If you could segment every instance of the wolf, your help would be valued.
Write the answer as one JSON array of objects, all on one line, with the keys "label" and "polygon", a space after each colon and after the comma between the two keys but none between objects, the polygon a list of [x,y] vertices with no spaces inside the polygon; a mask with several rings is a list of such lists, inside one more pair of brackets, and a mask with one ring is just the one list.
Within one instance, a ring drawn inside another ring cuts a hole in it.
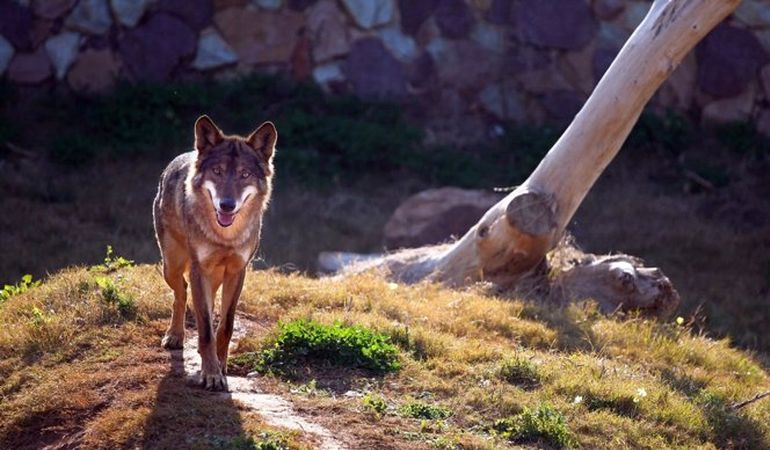
[{"label": "wolf", "polygon": [[[194,124],[194,150],[180,155],[170,162],[162,173],[153,206],[154,229],[162,257],[164,279],[175,294],[170,324],[161,342],[165,349],[180,349],[183,345],[187,286],[189,282],[198,334],[198,350],[202,361],[200,381],[204,388],[211,390],[227,390],[226,367],[229,343],[232,336],[236,306],[242,290],[247,266],[258,250],[263,216],[270,199],[274,172],[273,161],[278,133],[273,123],[266,121],[247,137],[224,135],[209,117],[203,115]],[[213,323],[214,297],[221,285],[222,289],[219,325],[214,331]]]}]

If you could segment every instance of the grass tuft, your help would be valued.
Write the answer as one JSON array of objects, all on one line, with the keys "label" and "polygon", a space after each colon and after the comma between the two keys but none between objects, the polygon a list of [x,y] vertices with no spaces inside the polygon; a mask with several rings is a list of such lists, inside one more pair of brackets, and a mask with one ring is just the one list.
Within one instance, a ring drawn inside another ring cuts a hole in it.
[{"label": "grass tuft", "polygon": [[577,445],[577,441],[574,435],[569,429],[562,414],[548,404],[542,404],[533,410],[525,407],[523,412],[514,416],[498,420],[494,424],[493,431],[506,439],[516,443],[533,443],[543,441],[560,448],[565,447],[572,447]]},{"label": "grass tuft", "polygon": [[498,377],[507,382],[525,388],[531,388],[540,384],[540,375],[535,365],[527,359],[520,357],[515,357],[502,362],[497,372]]},{"label": "grass tuft", "polygon": [[403,417],[418,419],[433,420],[439,420],[448,418],[452,415],[452,411],[445,407],[438,405],[434,405],[418,401],[410,401],[398,407],[398,413]]},{"label": "grass tuft", "polygon": [[348,326],[339,322],[329,325],[303,319],[280,324],[277,335],[266,342],[261,352],[238,355],[231,360],[235,366],[250,366],[254,369],[262,372],[269,371],[283,372],[287,368],[303,362],[323,362],[334,365],[366,369],[381,373],[392,372],[400,368],[397,348],[392,344],[387,336],[360,326]]}]

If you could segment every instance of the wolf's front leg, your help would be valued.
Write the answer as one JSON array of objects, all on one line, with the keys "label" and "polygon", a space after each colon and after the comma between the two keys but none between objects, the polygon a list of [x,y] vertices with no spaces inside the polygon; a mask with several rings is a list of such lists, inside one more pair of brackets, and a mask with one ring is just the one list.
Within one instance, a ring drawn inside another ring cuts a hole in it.
[{"label": "wolf's front leg", "polygon": [[227,369],[227,360],[230,340],[232,338],[236,308],[243,286],[246,271],[245,267],[234,273],[226,273],[224,279],[222,293],[222,297],[220,319],[216,334],[217,355],[223,371],[226,375]]},{"label": "wolf's front leg", "polygon": [[216,354],[216,347],[210,307],[213,303],[213,296],[211,282],[205,275],[196,261],[192,263],[190,273],[190,280],[192,299],[195,311],[198,334],[198,351],[201,357],[201,383],[204,388],[211,390],[227,390],[227,381]]}]

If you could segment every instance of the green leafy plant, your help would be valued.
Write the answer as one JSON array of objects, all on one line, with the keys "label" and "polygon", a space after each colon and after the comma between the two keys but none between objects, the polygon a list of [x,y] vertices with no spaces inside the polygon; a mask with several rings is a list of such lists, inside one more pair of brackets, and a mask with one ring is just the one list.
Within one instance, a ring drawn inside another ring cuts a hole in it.
[{"label": "green leafy plant", "polygon": [[101,291],[102,298],[105,303],[110,306],[115,307],[120,317],[124,319],[131,319],[135,317],[137,312],[137,307],[135,299],[131,295],[121,291],[113,282],[109,277],[96,277],[95,280]]},{"label": "green leafy plant", "polygon": [[492,430],[502,437],[516,443],[537,442],[543,440],[557,447],[569,447],[577,445],[576,439],[568,427],[562,414],[547,404],[542,404],[533,410],[525,407],[522,412],[514,416],[498,420],[494,423]]},{"label": "green leafy plant", "polygon": [[442,406],[429,404],[417,401],[410,401],[398,407],[398,412],[401,416],[411,418],[433,420],[446,419],[452,415],[452,411],[449,409]]},{"label": "green leafy plant", "polygon": [[366,410],[373,413],[378,416],[382,416],[387,410],[387,403],[384,398],[378,395],[370,393],[368,393],[362,397],[361,402]]},{"label": "green leafy plant", "polygon": [[106,249],[106,255],[103,264],[92,266],[90,270],[96,272],[107,273],[111,273],[125,267],[130,267],[134,265],[134,260],[129,260],[121,256],[115,256],[112,245],[108,245]]},{"label": "green leafy plant", "polygon": [[31,318],[29,322],[33,327],[38,328],[46,324],[51,322],[52,318],[51,315],[34,305],[30,311]]},{"label": "green leafy plant", "polygon": [[277,334],[266,342],[262,351],[246,353],[233,357],[233,365],[250,366],[259,371],[282,371],[289,366],[295,365],[301,362],[326,362],[336,365],[367,369],[377,372],[391,372],[399,369],[398,350],[389,340],[387,336],[360,326],[348,326],[339,322],[329,325],[303,319],[280,324]]},{"label": "green leafy plant", "polygon": [[40,279],[33,281],[33,278],[31,274],[25,274],[21,279],[21,280],[14,285],[4,285],[2,290],[0,290],[0,304],[4,303],[5,301],[14,296],[25,292],[32,288],[39,286],[41,283]]}]

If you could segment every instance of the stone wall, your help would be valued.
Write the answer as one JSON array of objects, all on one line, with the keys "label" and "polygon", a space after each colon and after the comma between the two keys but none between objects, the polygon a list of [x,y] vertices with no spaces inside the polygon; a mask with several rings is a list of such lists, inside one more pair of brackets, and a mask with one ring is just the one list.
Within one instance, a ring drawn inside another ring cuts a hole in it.
[{"label": "stone wall", "polygon": [[[626,39],[647,12],[651,2],[625,0],[0,0],[0,74],[15,84],[49,86],[57,83],[79,92],[106,92],[117,80],[156,81],[230,76],[255,71],[287,73],[298,79],[312,78],[331,93],[352,92],[362,97],[404,100],[423,106],[437,131],[463,140],[496,120],[536,123],[570,121]],[[762,132],[770,134],[770,1],[744,0],[735,15],[710,34],[684,62],[655,97],[652,104],[662,109],[671,108],[706,122],[754,121]]]}]

